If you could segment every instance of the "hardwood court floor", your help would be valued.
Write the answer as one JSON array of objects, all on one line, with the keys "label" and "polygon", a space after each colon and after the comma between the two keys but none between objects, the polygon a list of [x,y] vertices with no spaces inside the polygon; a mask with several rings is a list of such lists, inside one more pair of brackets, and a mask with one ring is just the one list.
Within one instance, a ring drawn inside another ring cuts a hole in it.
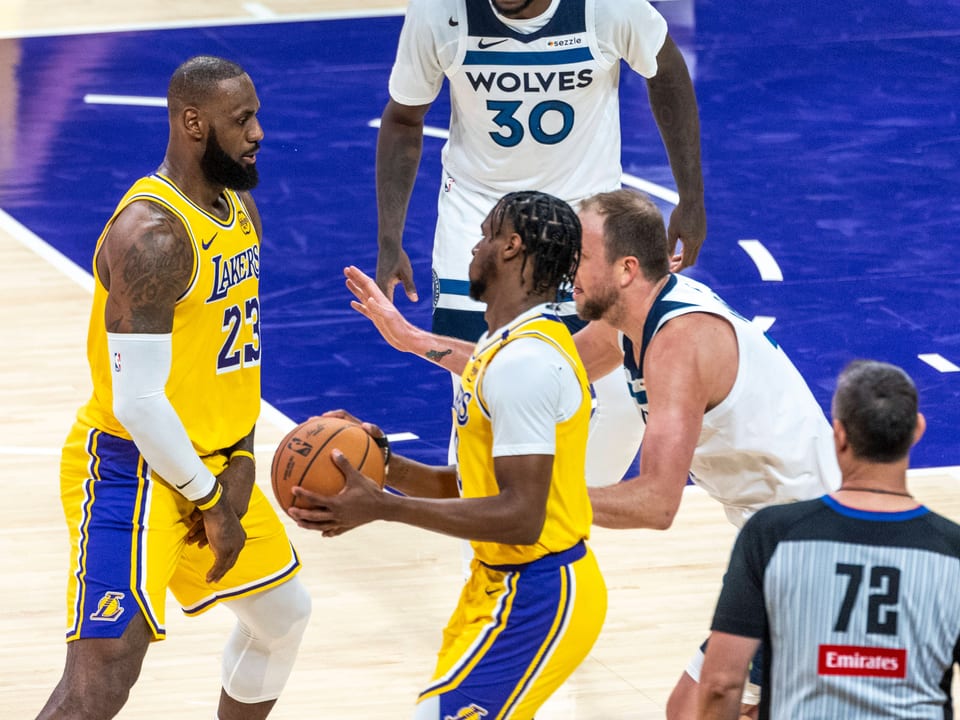
[{"label": "hardwood court floor", "polygon": [[[0,301],[5,309],[0,327],[8,349],[0,358],[0,573],[4,601],[0,608],[0,716],[32,718],[60,676],[64,652],[63,633],[67,537],[59,505],[57,471],[59,445],[90,388],[84,358],[89,291],[38,255],[27,233],[14,223],[0,223]],[[428,679],[444,622],[456,599],[460,577],[460,542],[406,527],[380,523],[328,541],[287,524],[304,562],[302,576],[313,596],[314,614],[292,677],[272,716],[280,720],[308,717],[392,720],[409,716],[416,693]],[[610,586],[610,607],[605,629],[589,658],[539,716],[540,720],[644,720],[661,717],[669,691],[696,645],[704,638],[734,532],[715,503],[694,489],[687,493],[675,525],[668,532],[595,530],[593,544]],[[234,618],[221,608],[198,619],[185,619],[172,602],[168,607],[168,640],[151,647],[141,676],[120,718],[213,719],[218,694],[220,649]],[[136,4],[118,0],[78,3],[46,1],[0,3],[0,33],[36,33],[51,29],[168,23],[209,18],[248,19],[266,9],[283,16],[356,8],[356,3],[279,0],[269,3],[157,1]],[[955,469],[912,473],[911,486],[921,501],[960,521],[960,477]],[[286,426],[268,417],[258,425],[259,483],[268,490],[267,470],[273,448]],[[366,0],[364,8],[396,8],[396,3]]]},{"label": "hardwood court floor", "polygon": [[[0,703],[5,718],[31,718],[43,703],[62,668],[66,536],[58,500],[57,451],[77,406],[86,399],[88,383],[83,355],[89,293],[14,239],[9,232],[0,231],[0,300],[19,312],[3,314],[3,334],[16,349],[3,355],[0,377],[3,441],[0,451],[0,570],[5,601],[0,610]],[[460,573],[460,545],[455,540],[401,526],[377,524],[330,541],[289,526],[304,562],[303,577],[314,598],[314,615],[293,675],[272,716],[282,720],[308,716],[384,720],[407,717],[416,692],[428,679],[442,626],[456,599]],[[593,544],[610,585],[610,608],[604,631],[588,660],[538,717],[548,720],[651,719],[661,717],[668,693],[694,647],[704,636],[733,534],[716,504],[696,490],[688,491],[675,525],[668,532],[595,530]],[[219,680],[219,653],[233,616],[221,608],[197,619],[185,619],[171,602],[168,608],[168,640],[152,647],[122,718],[212,718]],[[960,493],[955,472],[924,472],[913,476],[910,484],[918,496],[951,517],[960,520]],[[284,428],[266,420],[258,428],[259,483],[267,490],[266,467]]]}]

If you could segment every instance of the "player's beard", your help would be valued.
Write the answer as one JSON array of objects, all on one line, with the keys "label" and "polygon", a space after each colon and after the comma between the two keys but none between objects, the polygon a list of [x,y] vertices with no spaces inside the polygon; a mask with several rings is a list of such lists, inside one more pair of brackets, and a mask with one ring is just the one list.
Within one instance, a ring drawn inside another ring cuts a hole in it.
[{"label": "player's beard", "polygon": [[251,190],[257,186],[259,178],[256,164],[245,165],[234,160],[224,151],[217,138],[215,130],[211,127],[207,141],[207,145],[201,160],[201,167],[207,179],[213,183],[224,186],[232,190],[239,191]]},{"label": "player's beard", "polygon": [[488,289],[491,279],[495,278],[497,274],[497,268],[491,255],[487,254],[480,257],[478,261],[475,255],[474,262],[478,262],[476,277],[471,277],[469,283],[469,294],[470,298],[477,301],[481,301]]},{"label": "player's beard", "polygon": [[577,305],[577,314],[580,319],[591,321],[604,319],[615,305],[618,298],[618,294],[615,288],[606,287],[594,297],[587,299],[581,295],[581,300]]},{"label": "player's beard", "polygon": [[504,10],[496,0],[491,0],[494,7],[498,13],[506,17],[515,17],[528,8],[535,0],[527,0],[518,8],[511,10]]}]

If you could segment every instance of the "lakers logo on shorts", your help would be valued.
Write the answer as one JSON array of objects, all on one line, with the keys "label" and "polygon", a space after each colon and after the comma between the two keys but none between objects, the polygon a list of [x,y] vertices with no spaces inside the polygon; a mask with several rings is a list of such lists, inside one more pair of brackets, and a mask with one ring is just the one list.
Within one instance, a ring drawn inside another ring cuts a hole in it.
[{"label": "lakers logo on shorts", "polygon": [[449,715],[445,716],[444,720],[479,720],[489,714],[485,709],[474,704],[458,709],[455,715]]},{"label": "lakers logo on shorts", "polygon": [[90,619],[95,621],[116,622],[123,613],[124,609],[119,602],[126,596],[122,592],[108,591],[101,598],[98,603],[97,610],[90,615]]}]

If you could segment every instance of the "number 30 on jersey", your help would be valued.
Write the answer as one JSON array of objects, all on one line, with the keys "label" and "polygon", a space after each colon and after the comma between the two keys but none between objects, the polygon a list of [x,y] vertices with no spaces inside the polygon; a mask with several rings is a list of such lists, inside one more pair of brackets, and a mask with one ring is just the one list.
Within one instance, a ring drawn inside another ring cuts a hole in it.
[{"label": "number 30 on jersey", "polygon": [[[538,103],[531,108],[527,118],[526,126],[516,117],[523,104],[523,101],[511,101],[487,100],[487,109],[494,113],[492,120],[501,129],[497,132],[489,132],[491,138],[499,145],[507,148],[514,147],[520,143],[527,132],[536,142],[546,145],[556,144],[564,140],[573,129],[575,114],[573,107],[567,103],[559,100],[547,100]],[[559,128],[553,128],[559,115]],[[548,131],[545,126],[550,127],[552,131]]]}]

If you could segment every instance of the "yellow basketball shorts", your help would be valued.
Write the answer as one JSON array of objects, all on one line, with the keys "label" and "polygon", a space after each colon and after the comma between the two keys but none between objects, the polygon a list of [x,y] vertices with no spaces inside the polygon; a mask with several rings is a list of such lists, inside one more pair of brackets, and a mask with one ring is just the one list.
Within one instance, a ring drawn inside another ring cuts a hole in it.
[{"label": "yellow basketball shorts", "polygon": [[464,587],[457,607],[446,628],[433,680],[419,697],[420,702],[439,695],[440,717],[483,717],[489,720],[508,718],[527,720],[585,659],[601,631],[607,608],[606,586],[592,551],[582,542],[568,550],[519,566],[488,566],[473,558],[471,575]]},{"label": "yellow basketball shorts", "polygon": [[61,457],[61,498],[71,541],[70,571],[67,594],[67,641],[82,638],[112,638],[121,636],[130,620],[141,612],[157,640],[165,637],[165,598],[168,587],[189,616],[200,614],[219,602],[256,593],[285,582],[299,570],[300,562],[276,513],[258,487],[254,486],[247,514],[241,519],[248,538],[236,564],[218,583],[210,584],[204,580],[215,559],[210,548],[186,544],[190,515],[196,506],[162,481],[154,479],[134,443],[77,423],[68,436]]}]

